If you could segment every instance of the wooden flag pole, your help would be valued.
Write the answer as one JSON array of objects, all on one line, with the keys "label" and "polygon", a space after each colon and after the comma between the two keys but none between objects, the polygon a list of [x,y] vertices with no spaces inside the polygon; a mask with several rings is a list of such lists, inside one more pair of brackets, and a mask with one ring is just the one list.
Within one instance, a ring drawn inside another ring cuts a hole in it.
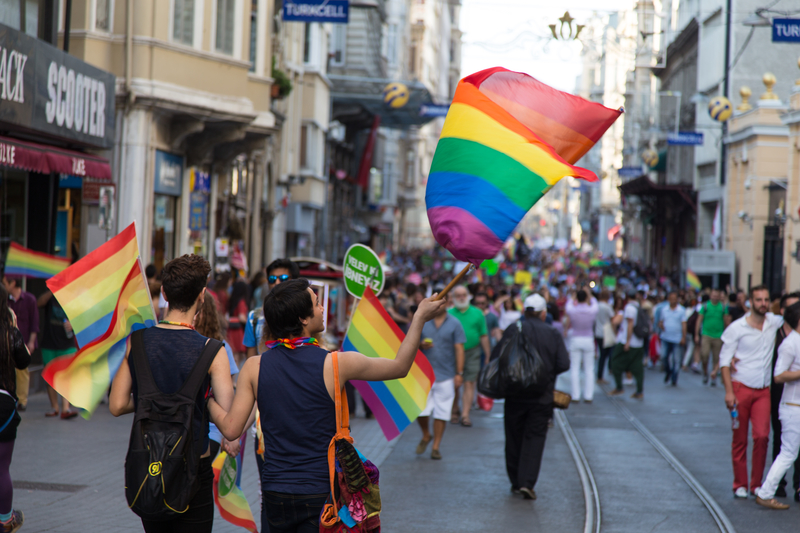
[{"label": "wooden flag pole", "polygon": [[432,301],[437,301],[443,299],[448,293],[452,289],[456,286],[473,267],[473,264],[468,264],[462,271],[457,274],[454,278]]}]

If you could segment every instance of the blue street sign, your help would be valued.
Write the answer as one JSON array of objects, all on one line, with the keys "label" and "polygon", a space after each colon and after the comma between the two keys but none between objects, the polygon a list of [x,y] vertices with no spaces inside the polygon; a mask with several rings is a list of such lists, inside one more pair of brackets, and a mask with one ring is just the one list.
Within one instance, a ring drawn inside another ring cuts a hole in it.
[{"label": "blue street sign", "polygon": [[668,145],[680,145],[684,146],[697,145],[702,145],[704,140],[702,132],[680,132],[676,133],[669,133],[667,136]]},{"label": "blue street sign", "polygon": [[779,18],[773,19],[772,32],[772,42],[787,42],[800,43],[800,19]]},{"label": "blue street sign", "polygon": [[621,178],[636,178],[641,176],[645,174],[641,166],[632,166],[630,167],[623,167],[618,170],[618,176]]},{"label": "blue street sign", "polygon": [[446,116],[450,106],[448,105],[443,105],[427,104],[422,106],[421,104],[419,114],[422,117],[431,117],[435,118],[440,117],[444,117]]},{"label": "blue street sign", "polygon": [[349,19],[349,0],[284,0],[283,9],[283,21],[333,23],[347,24]]}]

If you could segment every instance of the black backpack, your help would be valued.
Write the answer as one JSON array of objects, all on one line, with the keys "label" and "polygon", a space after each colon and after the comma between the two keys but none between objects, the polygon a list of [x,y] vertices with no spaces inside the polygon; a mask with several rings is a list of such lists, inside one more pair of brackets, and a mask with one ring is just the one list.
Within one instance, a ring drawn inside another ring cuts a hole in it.
[{"label": "black backpack", "polygon": [[161,392],[155,382],[143,345],[142,330],[132,333],[129,361],[136,375],[138,390],[137,406],[133,423],[125,465],[126,496],[129,506],[136,514],[145,519],[156,520],[168,519],[186,511],[200,484],[199,473],[200,453],[195,449],[194,442],[195,433],[205,427],[205,417],[201,428],[194,427],[193,418],[196,400],[214,358],[223,345],[220,341],[212,339],[208,341],[190,374],[177,393],[167,394]]},{"label": "black backpack", "polygon": [[636,321],[634,325],[633,332],[637,337],[646,341],[649,339],[651,330],[650,318],[646,310],[644,310],[641,304],[638,307]]}]

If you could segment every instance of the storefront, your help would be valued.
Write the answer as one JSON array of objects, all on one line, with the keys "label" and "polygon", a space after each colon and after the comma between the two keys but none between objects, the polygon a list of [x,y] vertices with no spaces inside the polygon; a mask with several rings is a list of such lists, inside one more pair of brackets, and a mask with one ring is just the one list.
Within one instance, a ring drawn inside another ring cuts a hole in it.
[{"label": "storefront", "polygon": [[0,139],[0,254],[4,257],[9,243],[13,241],[35,250],[71,258],[82,256],[104,242],[105,232],[98,225],[101,187],[113,185],[108,158],[85,152],[90,150],[107,155],[113,143],[115,122],[114,109],[115,77],[75,58],[40,40],[0,24],[0,64],[4,67],[0,76]]}]

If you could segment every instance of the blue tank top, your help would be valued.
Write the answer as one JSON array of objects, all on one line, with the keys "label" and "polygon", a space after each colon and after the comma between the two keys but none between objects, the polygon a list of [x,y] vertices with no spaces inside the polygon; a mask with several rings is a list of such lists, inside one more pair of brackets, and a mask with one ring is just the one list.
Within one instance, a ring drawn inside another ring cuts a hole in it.
[{"label": "blue tank top", "polygon": [[258,383],[258,404],[265,448],[265,459],[262,474],[262,490],[290,494],[326,494],[330,492],[330,484],[327,455],[328,446],[336,431],[335,404],[325,387],[323,371],[327,350],[314,346],[304,346],[294,349],[278,346],[261,355]]},{"label": "blue tank top", "polygon": [[[178,392],[194,367],[202,352],[208,339],[195,331],[153,327],[144,330],[142,340],[154,380],[160,391],[166,394],[172,394]],[[210,386],[210,376],[206,376],[204,383],[200,390],[196,399],[193,421],[193,427],[200,430],[194,432],[195,448],[201,456],[209,447],[209,430],[205,399],[206,394]],[[132,390],[135,405],[138,405],[138,392],[137,381],[133,366],[131,364]]]}]

